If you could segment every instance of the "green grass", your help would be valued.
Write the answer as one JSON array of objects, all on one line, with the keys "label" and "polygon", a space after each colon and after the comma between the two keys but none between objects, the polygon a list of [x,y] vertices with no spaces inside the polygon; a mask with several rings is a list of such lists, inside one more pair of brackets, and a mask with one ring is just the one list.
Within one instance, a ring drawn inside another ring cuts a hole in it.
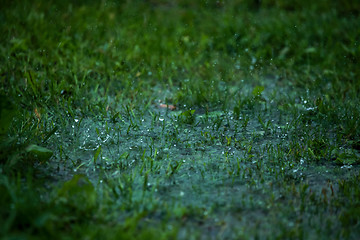
[{"label": "green grass", "polygon": [[[0,19],[0,97],[1,101],[0,130],[0,239],[230,239],[358,239],[360,235],[360,119],[360,67],[360,5],[354,1],[284,1],[280,0],[246,1],[190,1],[184,0],[118,1],[82,1],[71,3],[67,1],[14,1],[1,4]],[[173,112],[159,105],[170,104],[177,107]]]}]

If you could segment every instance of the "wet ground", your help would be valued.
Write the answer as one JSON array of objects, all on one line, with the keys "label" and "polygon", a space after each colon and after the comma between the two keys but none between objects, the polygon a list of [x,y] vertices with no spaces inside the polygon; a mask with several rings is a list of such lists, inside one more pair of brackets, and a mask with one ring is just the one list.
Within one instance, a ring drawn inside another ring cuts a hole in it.
[{"label": "wet ground", "polygon": [[[118,115],[102,119],[77,117],[68,129],[60,130],[53,136],[58,145],[54,160],[48,167],[54,182],[69,180],[76,174],[85,174],[97,189],[111,189],[117,202],[131,212],[139,210],[139,205],[151,212],[144,220],[143,224],[156,224],[169,218],[169,227],[173,224],[183,224],[178,237],[187,238],[191,232],[200,230],[203,239],[242,236],[266,236],[271,233],[279,236],[290,229],[294,229],[296,237],[300,234],[311,238],[312,231],[325,232],[330,230],[321,222],[322,217],[328,219],[328,225],[336,229],[336,208],[327,206],[328,202],[337,201],[340,181],[349,179],[359,173],[358,166],[336,164],[330,159],[321,159],[314,161],[306,150],[302,152],[301,148],[306,148],[306,143],[316,131],[316,122],[298,123],[293,115],[287,114],[278,106],[270,104],[262,100],[254,103],[254,109],[243,110],[238,115],[231,111],[207,111],[203,109],[177,110],[162,109],[157,101],[144,111],[135,111],[125,108]],[[294,105],[300,116],[314,110],[303,103]],[[293,143],[305,145],[294,148]],[[293,152],[295,148],[300,152],[297,156]],[[127,217],[119,212],[121,220]],[[298,132],[299,127],[308,127]],[[169,216],[169,210],[173,215]]]}]

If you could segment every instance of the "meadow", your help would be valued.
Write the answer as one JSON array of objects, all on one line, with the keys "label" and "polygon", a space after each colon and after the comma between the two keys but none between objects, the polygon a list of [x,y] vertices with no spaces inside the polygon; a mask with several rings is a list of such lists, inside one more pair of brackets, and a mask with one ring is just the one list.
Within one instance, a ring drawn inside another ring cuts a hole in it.
[{"label": "meadow", "polygon": [[0,10],[0,239],[358,239],[360,235],[360,24],[360,3],[351,0],[337,1],[235,0],[209,1],[171,0],[97,1],[84,0],[76,1],[1,1]]}]

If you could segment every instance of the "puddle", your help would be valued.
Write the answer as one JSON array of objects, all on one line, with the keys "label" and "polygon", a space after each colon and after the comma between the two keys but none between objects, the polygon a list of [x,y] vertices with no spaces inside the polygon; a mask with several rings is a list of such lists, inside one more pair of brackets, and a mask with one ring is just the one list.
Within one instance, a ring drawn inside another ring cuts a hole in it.
[{"label": "puddle", "polygon": [[[292,137],[297,136],[293,122],[275,111],[268,111],[261,113],[262,123],[258,117],[260,113],[244,110],[240,118],[235,118],[233,112],[215,111],[200,114],[195,111],[188,122],[180,118],[184,111],[179,110],[171,111],[152,106],[140,117],[125,113],[115,121],[106,118],[102,121],[86,118],[77,121],[69,128],[55,134],[53,139],[58,147],[55,151],[54,158],[47,170],[51,172],[54,182],[70,179],[75,174],[84,173],[97,188],[101,189],[106,182],[116,181],[121,185],[112,185],[113,191],[123,196],[123,201],[141,201],[146,196],[168,206],[196,207],[203,210],[202,223],[197,222],[196,218],[189,218],[199,227],[211,226],[216,234],[222,231],[230,233],[237,223],[244,227],[245,222],[253,221],[253,228],[258,223],[264,223],[262,231],[269,231],[278,204],[288,204],[289,199],[283,197],[289,194],[282,187],[284,181],[298,189],[304,184],[308,185],[308,190],[320,195],[324,188],[328,191],[338,191],[337,181],[346,177],[343,172],[357,172],[358,168],[345,169],[333,164],[317,165],[311,164],[304,158],[294,162],[288,154]],[[131,187],[131,197],[122,194],[126,194],[126,186]],[[214,219],[219,219],[219,223],[213,223]],[[248,122],[244,128],[244,121]],[[283,216],[285,220],[290,217]]]}]

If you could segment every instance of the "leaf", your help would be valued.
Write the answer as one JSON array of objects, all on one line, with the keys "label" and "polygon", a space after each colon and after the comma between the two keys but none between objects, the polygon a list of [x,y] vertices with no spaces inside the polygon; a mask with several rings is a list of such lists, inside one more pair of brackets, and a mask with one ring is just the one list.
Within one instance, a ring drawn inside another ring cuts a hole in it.
[{"label": "leaf", "polygon": [[344,153],[338,154],[338,155],[335,161],[337,164],[344,165],[353,165],[360,164],[360,157],[353,153],[349,153],[345,152]]},{"label": "leaf", "polygon": [[38,96],[38,85],[35,80],[35,77],[33,72],[30,71],[25,73],[25,77],[32,90],[34,95],[37,96]]},{"label": "leaf", "polygon": [[80,212],[85,213],[94,208],[96,204],[96,192],[93,185],[85,175],[79,174],[78,175],[74,175],[72,179],[64,183],[62,187],[59,189],[58,194],[56,201],[71,207]]},{"label": "leaf", "polygon": [[43,143],[47,141],[54,133],[55,135],[55,132],[59,129],[58,126],[55,126],[51,131],[47,133],[47,134],[44,138]]},{"label": "leaf", "polygon": [[235,118],[235,119],[239,119],[240,113],[241,110],[239,105],[236,105],[233,110]]},{"label": "leaf", "polygon": [[115,123],[117,122],[117,118],[120,116],[120,112],[118,110],[116,113],[111,116],[111,120],[114,124]]},{"label": "leaf", "polygon": [[195,119],[195,114],[194,116],[195,110],[188,110],[183,112],[178,115],[178,119],[182,122],[187,124],[191,124],[194,123]]},{"label": "leaf", "polygon": [[53,154],[53,151],[52,151],[48,149],[37,145],[31,144],[26,148],[26,152],[27,152],[34,156],[33,157],[37,158],[40,162],[45,162],[49,160]]},{"label": "leaf", "polygon": [[265,131],[255,131],[254,133],[255,135],[264,136],[265,135]]},{"label": "leaf", "polygon": [[256,97],[261,95],[261,94],[264,90],[265,89],[264,86],[257,86],[253,89],[252,93],[254,97],[255,96]]},{"label": "leaf", "polygon": [[96,164],[97,159],[101,151],[101,146],[99,146],[94,155],[94,164]]},{"label": "leaf", "polygon": [[316,52],[316,48],[314,47],[309,47],[305,49],[305,53],[315,53]]},{"label": "leaf", "polygon": [[195,113],[195,110],[188,110],[186,111],[185,111],[180,114],[181,116],[190,117]]}]

